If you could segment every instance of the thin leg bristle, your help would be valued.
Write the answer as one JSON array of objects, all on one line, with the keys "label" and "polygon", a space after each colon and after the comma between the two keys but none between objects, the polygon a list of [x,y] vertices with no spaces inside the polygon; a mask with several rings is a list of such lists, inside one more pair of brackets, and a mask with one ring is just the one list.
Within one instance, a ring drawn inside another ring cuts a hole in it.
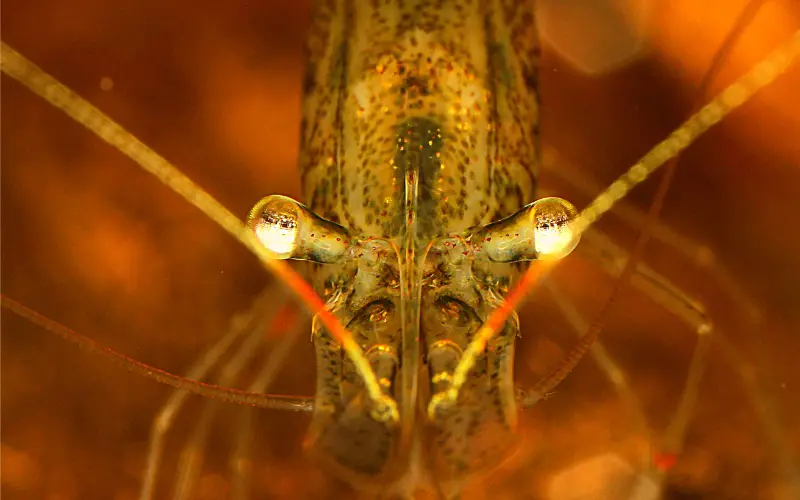
[{"label": "thin leg bristle", "polygon": [[[236,500],[247,500],[251,496],[250,488],[252,472],[252,461],[250,457],[250,446],[252,439],[252,424],[253,408],[243,408],[239,413],[239,421],[237,425],[236,440],[230,459],[230,467],[232,471],[232,478],[231,499]],[[310,327],[306,321],[302,321],[295,317],[290,319],[289,323],[283,325],[283,331],[276,345],[271,348],[264,364],[247,389],[253,392],[265,392],[272,383],[298,340],[302,331],[308,331]]]},{"label": "thin leg bristle", "polygon": [[[152,423],[149,440],[144,476],[139,496],[139,500],[150,500],[153,496],[157,475],[160,467],[165,437],[179,411],[190,394],[188,391],[178,390],[173,393],[158,413]],[[228,350],[236,339],[242,336],[245,332],[240,328],[232,328],[195,362],[195,365],[190,368],[185,377],[190,380],[199,380],[205,378],[214,365]]]},{"label": "thin leg bristle", "polygon": [[[601,343],[599,341],[592,348],[591,353],[597,364],[604,372],[633,417],[635,426],[639,433],[649,438],[652,434],[652,430],[649,425],[639,399],[633,391],[623,370]],[[545,288],[549,291],[561,313],[567,320],[574,334],[580,337],[587,329],[589,324],[586,318],[582,315],[574,304],[557,285],[549,281],[545,284]],[[523,400],[520,405],[524,408],[530,406]]]},{"label": "thin leg bristle", "polygon": [[[274,297],[280,296],[280,291],[270,286],[252,307],[250,315],[254,321],[248,322],[248,332],[231,359],[226,362],[215,382],[219,386],[230,386],[235,384],[241,373],[257,354],[259,345],[263,340],[264,335],[273,319],[281,310],[284,301]],[[219,409],[218,403],[214,401],[206,401],[189,439],[180,454],[172,500],[183,500],[191,496],[203,465],[207,437],[214,419]]]}]

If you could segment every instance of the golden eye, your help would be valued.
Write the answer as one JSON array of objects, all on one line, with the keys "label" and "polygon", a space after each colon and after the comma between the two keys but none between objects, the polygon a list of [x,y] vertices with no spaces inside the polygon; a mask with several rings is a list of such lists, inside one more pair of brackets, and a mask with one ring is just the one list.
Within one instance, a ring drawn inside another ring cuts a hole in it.
[{"label": "golden eye", "polygon": [[340,225],[322,218],[311,212],[307,207],[288,197],[277,195],[271,195],[262,199],[253,207],[248,218],[248,225],[260,243],[277,259],[291,259],[308,260],[318,263],[332,263],[339,262],[348,255],[351,239],[348,231]]},{"label": "golden eye", "polygon": [[258,202],[252,210],[247,223],[259,241],[266,249],[275,254],[275,258],[284,259],[291,258],[297,246],[297,237],[299,232],[300,214],[295,201],[276,196],[269,196]]},{"label": "golden eye", "polygon": [[572,230],[572,223],[579,214],[572,204],[560,198],[550,197],[541,199],[524,207],[510,216],[482,227],[470,236],[471,245],[477,259],[493,262],[512,262],[526,260],[546,260],[561,259],[574,250],[581,238]]},{"label": "golden eye", "polygon": [[573,205],[562,198],[551,197],[540,199],[535,203],[531,212],[531,222],[534,228],[534,247],[538,259],[560,259],[572,252],[581,239],[575,236],[570,226],[571,221],[577,216],[577,211]]}]

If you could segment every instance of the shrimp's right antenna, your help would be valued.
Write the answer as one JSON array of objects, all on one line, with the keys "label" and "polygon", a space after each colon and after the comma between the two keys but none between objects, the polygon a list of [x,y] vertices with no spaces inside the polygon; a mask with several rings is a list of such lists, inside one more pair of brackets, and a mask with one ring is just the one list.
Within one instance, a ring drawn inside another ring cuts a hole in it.
[{"label": "shrimp's right antenna", "polygon": [[[681,152],[696,138],[750,98],[755,93],[773,81],[790,67],[800,53],[800,31],[796,31],[788,42],[781,46],[745,75],[729,86],[716,98],[704,106],[696,106],[690,118],[666,139],[660,143],[602,193],[578,216],[573,227],[575,233],[580,234],[587,229],[632,189],[643,181],[666,161],[671,160],[659,185],[631,254],[607,301],[588,330],[576,344],[559,367],[533,387],[523,399],[523,407],[529,407],[552,391],[573,369],[598,337],[603,325],[603,320],[615,303],[619,293],[629,281],[649,239],[651,229],[658,217],[675,171],[676,161]],[[701,85],[701,93],[707,87],[730,49],[759,7],[763,0],[755,0],[746,9],[716,55]]]},{"label": "shrimp's right antenna", "polygon": [[[698,137],[779,77],[800,57],[800,29],[748,72],[731,84],[709,103],[702,107],[666,138],[654,147],[590,203],[570,224],[571,236],[576,239],[631,191],[645,180],[667,161],[674,158]],[[629,279],[635,267],[635,263],[649,237],[648,229],[656,219],[672,176],[665,176],[649,212],[631,259],[619,279],[610,297],[588,330],[567,354],[559,366],[549,375],[536,384],[523,398],[523,407],[530,406],[547,395],[573,370],[598,338],[603,325],[603,320],[614,303],[619,291]],[[504,304],[493,311],[474,337],[468,349],[471,355],[462,357],[454,372],[454,380],[463,381],[474,364],[476,353],[502,326],[512,312],[541,278],[561,261],[555,260],[536,263],[530,267],[506,296]],[[439,406],[453,405],[457,399],[460,386],[453,383],[448,391],[433,396],[428,409],[429,414],[435,414]],[[749,17],[755,12],[748,9]]]}]

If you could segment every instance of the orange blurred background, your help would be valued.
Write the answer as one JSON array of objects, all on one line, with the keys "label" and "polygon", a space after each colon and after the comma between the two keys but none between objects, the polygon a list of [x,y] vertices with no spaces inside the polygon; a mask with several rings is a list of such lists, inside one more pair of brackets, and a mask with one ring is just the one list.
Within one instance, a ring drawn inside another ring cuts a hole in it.
[{"label": "orange blurred background", "polygon": [[[170,372],[182,373],[271,280],[250,255],[204,217],[133,164],[5,75],[2,81],[2,292],[103,344]],[[6,0],[3,4],[2,39],[90,101],[175,164],[229,208],[243,216],[263,194],[300,195],[296,163],[303,64],[302,49],[309,2],[99,1]],[[753,324],[721,284],[663,244],[651,244],[646,261],[707,305],[719,332],[746,357],[757,378],[757,392],[775,408],[782,444],[797,460],[800,447],[800,369],[800,235],[795,228],[800,206],[800,72],[797,67],[697,142],[684,156],[662,217],[667,224],[710,249],[743,288],[762,318]],[[172,391],[89,355],[3,310],[2,389],[2,492],[5,498],[86,499],[136,499],[151,421]],[[736,0],[630,2],[632,6],[647,4],[641,51],[622,68],[597,75],[581,74],[551,42],[544,44],[542,140],[605,185],[687,117],[708,62],[746,2]],[[787,475],[737,371],[719,344],[714,345],[683,455],[668,478],[668,498],[778,498]],[[523,447],[508,465],[473,488],[473,498],[543,498],[553,477],[588,458],[610,453],[623,457],[642,440],[631,434],[629,416],[597,366],[587,359],[552,397],[522,417]],[[629,291],[609,318],[602,338],[625,369],[656,430],[664,428],[677,402],[693,344],[692,332],[648,299]],[[301,448],[307,417],[259,410],[253,440],[255,498],[333,498],[348,491],[305,460]],[[518,357],[518,380],[528,385],[570,346],[571,334],[545,294],[537,294],[520,312],[523,328]],[[717,91],[800,27],[800,9],[791,0],[768,1],[741,40],[713,87]],[[197,498],[225,498],[229,487],[226,461],[240,408],[224,404],[211,436]],[[554,277],[590,318],[599,308],[613,282],[576,257]],[[272,391],[312,395],[314,375],[312,348],[303,335]],[[203,402],[193,397],[168,441],[156,498],[168,498],[179,453]],[[544,172],[541,184],[581,206],[590,200]],[[611,216],[600,224],[629,248],[636,233]],[[656,185],[651,181],[632,194],[633,203],[645,207]],[[582,26],[568,35],[591,45],[593,32]]]}]

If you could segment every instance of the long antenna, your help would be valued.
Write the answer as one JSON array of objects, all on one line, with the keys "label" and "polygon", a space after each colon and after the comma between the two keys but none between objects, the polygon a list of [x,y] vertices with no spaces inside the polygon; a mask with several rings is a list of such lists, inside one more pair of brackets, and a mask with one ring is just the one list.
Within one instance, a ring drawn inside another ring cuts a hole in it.
[{"label": "long antenna", "polygon": [[[784,73],[800,55],[800,29],[785,42],[688,119],[665,139],[654,147],[596,198],[576,218],[570,227],[576,239],[634,188],[645,180],[667,161],[675,157],[698,137]],[[546,272],[544,268],[553,269],[560,261],[533,263],[506,297],[504,305],[494,310],[482,327],[476,333],[454,372],[452,384],[446,392],[434,395],[428,409],[429,414],[435,414],[438,406],[455,404],[459,391],[476,360],[477,355],[486,343],[502,326],[509,316]],[[603,323],[596,321],[587,333],[576,344],[566,356],[560,366],[533,388],[526,399],[531,401],[546,394],[556,386],[569,374],[588,351],[599,335]],[[615,300],[616,290],[598,317],[602,319]],[[627,280],[632,271],[628,270],[617,282],[617,289]],[[668,183],[658,191],[666,193]],[[647,236],[640,241],[646,244]]]},{"label": "long antenna", "polygon": [[313,398],[255,393],[233,389],[187,379],[132,359],[109,348],[100,345],[91,339],[76,332],[26,307],[20,303],[4,295],[0,295],[1,305],[27,320],[59,336],[85,350],[111,360],[133,372],[174,388],[188,391],[202,396],[239,404],[270,409],[303,412],[313,412]]},{"label": "long antenna", "polygon": [[[651,236],[651,229],[658,219],[667,193],[674,177],[678,160],[683,150],[701,134],[718,122],[731,111],[748,100],[756,92],[773,81],[788,69],[800,52],[800,31],[796,32],[789,41],[771,54],[748,73],[732,84],[707,105],[703,106],[704,97],[711,82],[717,73],[734,45],[765,0],[753,0],[742,12],[715,55],[700,85],[690,118],[666,139],[659,144],[591,203],[578,218],[585,217],[585,221],[577,227],[581,233],[607,211],[632,188],[642,182],[664,162],[668,160],[665,170],[631,253],[607,300],[584,336],[577,342],[560,367],[536,384],[527,395],[524,402],[529,406],[542,398],[559,384],[577,364],[598,337],[603,327],[603,321],[616,302],[622,290],[629,282]],[[665,155],[656,165],[660,155]],[[636,168],[642,173],[634,173]]]},{"label": "long antenna", "polygon": [[362,378],[370,398],[374,404],[373,413],[378,419],[397,421],[399,417],[395,401],[383,393],[366,357],[352,336],[331,312],[326,309],[323,301],[306,281],[285,262],[275,257],[279,256],[259,243],[247,226],[219,202],[175,167],[102,112],[34,64],[4,42],[0,42],[0,69],[21,83],[78,122],[137,163],[142,168],[156,177],[164,184],[200,210],[235,238],[258,258],[264,266],[286,285],[302,302],[313,315],[317,315],[324,326],[340,344]]}]

